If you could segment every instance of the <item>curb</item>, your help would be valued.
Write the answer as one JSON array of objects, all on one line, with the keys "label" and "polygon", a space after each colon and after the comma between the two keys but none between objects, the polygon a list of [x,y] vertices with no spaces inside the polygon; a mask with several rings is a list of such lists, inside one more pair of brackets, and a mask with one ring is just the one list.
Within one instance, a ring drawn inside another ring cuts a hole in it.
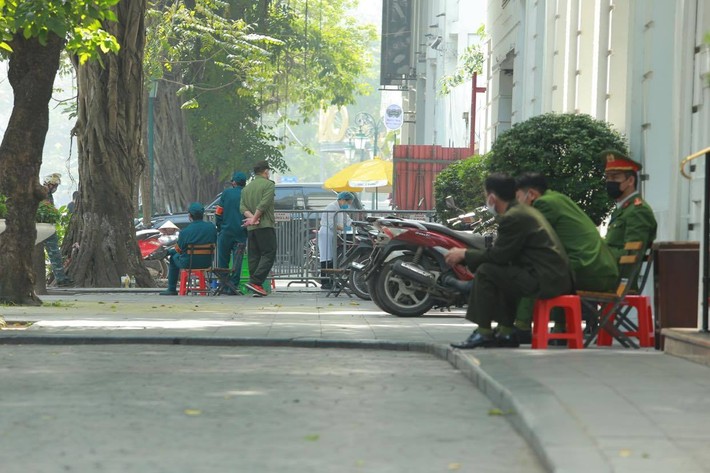
[{"label": "curb", "polygon": [[[408,351],[429,354],[447,362],[459,371],[481,391],[507,418],[532,449],[545,470],[552,473],[587,471],[603,472],[612,470],[597,448],[594,442],[573,419],[567,410],[548,389],[530,379],[523,379],[528,390],[534,382],[530,405],[535,406],[538,400],[545,406],[534,410],[517,400],[509,388],[495,379],[495,366],[490,367],[493,374],[481,367],[478,359],[448,345],[426,342],[410,342],[371,340],[351,340],[300,338],[240,338],[218,337],[132,336],[123,337],[57,334],[49,335],[0,334],[0,345],[36,344],[41,345],[103,345],[136,344],[233,347],[238,346],[361,349]],[[511,377],[503,365],[499,378],[505,379]]]}]

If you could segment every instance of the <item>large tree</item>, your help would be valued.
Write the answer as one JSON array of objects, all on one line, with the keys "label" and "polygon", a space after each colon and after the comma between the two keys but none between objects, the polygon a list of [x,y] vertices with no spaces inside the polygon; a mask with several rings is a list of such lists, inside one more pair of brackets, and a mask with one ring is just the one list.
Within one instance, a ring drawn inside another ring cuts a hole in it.
[{"label": "large tree", "polygon": [[78,139],[80,195],[81,204],[66,236],[73,245],[78,245],[78,251],[68,267],[68,274],[78,285],[93,287],[117,287],[120,283],[120,276],[126,274],[135,276],[139,286],[154,286],[154,282],[142,263],[133,225],[134,210],[132,196],[140,173],[145,165],[142,139],[144,91],[143,59],[145,36],[144,18],[146,9],[146,0],[121,1],[115,8],[117,22],[106,24],[106,29],[118,39],[122,50],[116,55],[101,55],[101,63],[87,63],[77,68],[79,100],[78,117],[74,132]]},{"label": "large tree", "polygon": [[32,257],[36,232],[34,218],[39,202],[47,195],[39,180],[39,172],[42,161],[42,151],[48,127],[49,115],[48,107],[62,49],[66,46],[83,63],[97,55],[98,51],[117,51],[119,47],[115,39],[102,28],[102,21],[116,19],[110,8],[119,0],[6,0],[0,2],[0,51],[9,58],[8,77],[14,96],[13,110],[0,147],[0,193],[7,195],[7,230],[0,235],[0,302],[20,304],[39,304],[39,299],[33,291],[34,275],[32,268]]},{"label": "large tree", "polygon": [[[357,95],[367,93],[368,87],[363,79],[371,59],[368,50],[369,43],[375,38],[374,28],[360,25],[347,12],[357,3],[352,0],[311,1],[301,0],[256,2],[251,0],[205,1],[184,2],[165,0],[149,13],[146,64],[149,76],[158,81],[158,94],[155,101],[155,197],[158,210],[178,210],[191,200],[210,200],[234,169],[248,170],[256,160],[269,159],[279,167],[286,168],[282,158],[283,142],[278,138],[277,126],[262,119],[267,112],[293,123],[315,116],[319,106],[351,104]],[[179,97],[165,97],[177,90]]]}]

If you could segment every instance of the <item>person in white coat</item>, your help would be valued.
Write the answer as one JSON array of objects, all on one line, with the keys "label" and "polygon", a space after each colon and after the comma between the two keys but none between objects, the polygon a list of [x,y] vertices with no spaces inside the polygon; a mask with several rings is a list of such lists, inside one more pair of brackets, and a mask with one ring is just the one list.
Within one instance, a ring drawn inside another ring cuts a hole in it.
[{"label": "person in white coat", "polygon": [[[340,192],[337,196],[337,200],[326,206],[323,213],[321,214],[320,227],[318,234],[318,243],[320,258],[321,270],[333,268],[334,257],[337,251],[336,244],[336,234],[341,233],[351,224],[352,220],[345,212],[339,212],[349,208],[355,196],[350,192]],[[323,271],[321,271],[321,288],[328,290],[332,288],[332,279]]]}]

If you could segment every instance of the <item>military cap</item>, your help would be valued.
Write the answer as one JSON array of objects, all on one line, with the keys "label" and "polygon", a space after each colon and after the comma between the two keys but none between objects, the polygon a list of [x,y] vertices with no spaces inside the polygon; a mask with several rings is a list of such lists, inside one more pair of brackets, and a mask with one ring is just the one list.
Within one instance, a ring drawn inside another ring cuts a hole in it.
[{"label": "military cap", "polygon": [[189,205],[188,209],[188,213],[193,216],[196,217],[202,217],[204,213],[204,207],[201,203],[197,202],[194,202]]},{"label": "military cap", "polygon": [[246,174],[240,171],[236,171],[238,172],[234,172],[232,176],[231,181],[238,182],[244,182],[248,179],[247,178]]},{"label": "military cap", "polygon": [[601,153],[605,164],[605,171],[630,171],[637,172],[641,170],[642,166],[641,164],[631,159],[627,156],[616,150],[606,150]]}]

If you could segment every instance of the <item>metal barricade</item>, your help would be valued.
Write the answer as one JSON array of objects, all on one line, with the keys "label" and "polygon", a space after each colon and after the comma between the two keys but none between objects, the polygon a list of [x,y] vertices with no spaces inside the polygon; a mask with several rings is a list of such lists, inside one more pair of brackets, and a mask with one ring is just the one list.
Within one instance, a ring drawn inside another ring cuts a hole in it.
[{"label": "metal barricade", "polygon": [[[272,271],[273,279],[288,280],[290,285],[295,284],[315,285],[315,282],[320,282],[320,250],[318,246],[318,232],[321,226],[321,219],[329,214],[333,214],[333,218],[338,222],[345,213],[353,220],[363,220],[369,216],[379,217],[394,216],[403,218],[427,221],[433,221],[435,215],[434,211],[349,210],[332,211],[275,211],[277,246],[277,255]],[[346,232],[333,232],[328,230],[326,225],[325,236],[333,239],[333,268],[338,269],[347,256],[347,252],[354,247],[352,238],[348,237]]]}]

